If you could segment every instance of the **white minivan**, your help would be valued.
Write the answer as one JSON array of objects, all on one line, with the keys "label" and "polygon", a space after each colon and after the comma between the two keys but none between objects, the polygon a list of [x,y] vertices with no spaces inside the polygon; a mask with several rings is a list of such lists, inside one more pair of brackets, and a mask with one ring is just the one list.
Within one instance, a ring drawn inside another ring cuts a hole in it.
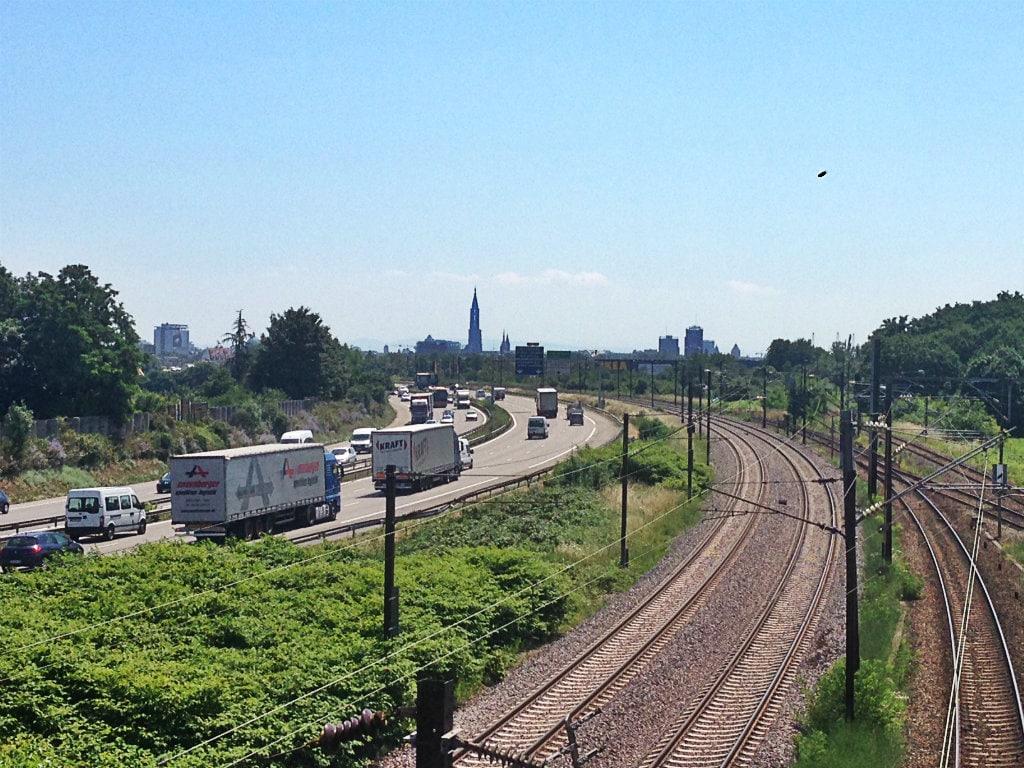
[{"label": "white minivan", "polygon": [[540,438],[548,438],[548,423],[545,417],[541,416],[532,416],[528,418],[527,427],[527,439]]},{"label": "white minivan", "polygon": [[350,441],[350,445],[358,453],[368,453],[372,451],[372,435],[375,430],[372,428],[358,428],[353,431]]},{"label": "white minivan", "polygon": [[101,535],[111,541],[116,533],[145,533],[147,522],[145,506],[130,487],[95,487],[70,490],[67,495],[65,510],[65,531],[75,542],[82,536]]},{"label": "white minivan", "polygon": [[473,468],[473,449],[470,444],[468,439],[464,438],[459,438],[458,444],[459,444],[461,467],[464,470]]},{"label": "white minivan", "polygon": [[283,433],[279,441],[281,444],[300,443],[313,443],[314,439],[312,431],[308,429],[290,431]]}]

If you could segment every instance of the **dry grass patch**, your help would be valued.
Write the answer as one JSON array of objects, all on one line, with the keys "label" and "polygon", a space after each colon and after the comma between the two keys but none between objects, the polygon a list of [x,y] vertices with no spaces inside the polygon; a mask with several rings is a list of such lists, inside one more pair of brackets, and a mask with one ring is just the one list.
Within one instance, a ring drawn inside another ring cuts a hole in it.
[{"label": "dry grass patch", "polygon": [[[645,527],[678,509],[685,500],[685,495],[676,490],[640,485],[629,485],[627,495],[627,527],[630,533]],[[613,485],[601,490],[601,499],[613,509],[621,510],[621,485]]]}]

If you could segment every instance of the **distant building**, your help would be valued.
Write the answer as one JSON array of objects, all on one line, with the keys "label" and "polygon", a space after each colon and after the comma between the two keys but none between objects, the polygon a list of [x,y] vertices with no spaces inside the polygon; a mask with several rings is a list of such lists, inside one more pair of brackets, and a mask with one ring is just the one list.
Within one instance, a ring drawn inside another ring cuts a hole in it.
[{"label": "distant building", "polygon": [[663,337],[659,337],[659,344],[658,351],[660,356],[679,357],[679,340],[671,335],[667,335]]},{"label": "distant building", "polygon": [[708,355],[715,354],[719,354],[719,350],[716,344],[713,340],[703,339],[703,353]]},{"label": "distant building", "polygon": [[730,354],[733,358],[738,359],[742,357],[740,349],[737,344],[734,344],[730,352]]},{"label": "distant building", "polygon": [[160,326],[156,327],[154,333],[154,342],[155,354],[160,357],[172,355],[186,355],[190,353],[191,348],[189,340],[189,325],[165,323]]},{"label": "distant building", "polygon": [[200,354],[200,361],[205,362],[210,362],[216,364],[225,364],[233,357],[233,353],[231,349],[218,345],[214,347],[207,348]]},{"label": "distant building", "polygon": [[480,326],[480,313],[476,290],[475,288],[470,311],[470,319],[468,341],[465,351],[468,353],[482,353],[482,334]]},{"label": "distant building", "polygon": [[507,354],[511,351],[511,347],[510,340],[507,333],[503,332],[503,335],[501,343],[499,347],[499,354]]},{"label": "distant building", "polygon": [[703,329],[699,326],[691,326],[686,329],[684,340],[684,355],[688,357],[694,355],[704,353]]},{"label": "distant building", "polygon": [[444,354],[457,353],[461,351],[461,344],[456,341],[433,339],[430,334],[425,339],[416,343],[415,348],[416,354],[430,355],[431,354]]}]

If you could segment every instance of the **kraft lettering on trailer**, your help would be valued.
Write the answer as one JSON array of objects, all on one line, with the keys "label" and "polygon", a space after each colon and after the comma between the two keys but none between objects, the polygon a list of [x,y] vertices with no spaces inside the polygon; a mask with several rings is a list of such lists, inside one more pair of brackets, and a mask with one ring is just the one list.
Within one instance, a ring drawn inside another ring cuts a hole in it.
[{"label": "kraft lettering on trailer", "polygon": [[237,489],[236,496],[241,503],[241,510],[244,512],[249,510],[251,500],[258,496],[262,499],[262,506],[268,506],[270,502],[270,496],[275,488],[272,482],[264,479],[258,462],[255,457],[250,459],[247,476],[246,484]]}]

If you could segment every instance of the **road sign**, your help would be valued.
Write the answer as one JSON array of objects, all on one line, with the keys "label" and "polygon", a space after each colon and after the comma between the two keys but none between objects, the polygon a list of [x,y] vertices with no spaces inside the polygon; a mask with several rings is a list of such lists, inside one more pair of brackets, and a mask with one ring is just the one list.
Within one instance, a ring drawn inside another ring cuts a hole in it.
[{"label": "road sign", "polygon": [[541,346],[527,345],[529,346],[517,346],[515,351],[516,369],[516,375],[527,376],[541,376],[544,372],[544,348]]}]

